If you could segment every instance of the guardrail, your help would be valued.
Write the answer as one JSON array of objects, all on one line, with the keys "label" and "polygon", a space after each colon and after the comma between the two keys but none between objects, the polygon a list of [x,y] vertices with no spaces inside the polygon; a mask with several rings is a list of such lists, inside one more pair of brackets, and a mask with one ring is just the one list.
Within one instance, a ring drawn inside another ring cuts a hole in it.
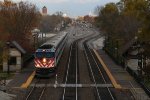
[{"label": "guardrail", "polygon": [[142,82],[138,75],[138,74],[128,67],[127,68],[126,70],[129,72],[130,75],[134,77],[134,78],[140,85],[142,87],[149,97],[150,97],[150,89],[143,83],[145,82]]},{"label": "guardrail", "polygon": [[129,82],[132,88],[130,90],[132,94],[133,95],[135,100],[150,100],[150,98],[146,95],[143,94],[143,92],[138,92],[137,90],[139,89],[134,88],[134,87],[131,82]]},{"label": "guardrail", "polygon": [[[142,87],[149,97],[150,97],[150,88],[147,87],[144,83],[145,82],[142,82],[138,75],[138,74],[128,67],[126,69],[131,76],[133,76],[137,83],[138,82],[139,83],[141,87]],[[107,51],[105,48],[103,48],[108,55],[116,62],[114,63],[117,63],[115,58],[114,58],[109,51],[108,53],[108,49]],[[140,100],[145,100],[143,99],[137,99]],[[146,100],[150,100],[150,99],[144,99]],[[123,66],[122,66],[123,68],[125,67]],[[132,92],[134,91],[132,90],[131,90]],[[119,65],[121,65],[120,63]],[[122,63],[122,65],[123,65],[123,64]],[[140,97],[141,97],[141,96],[140,95]],[[139,98],[139,97],[138,96],[138,98]]]}]

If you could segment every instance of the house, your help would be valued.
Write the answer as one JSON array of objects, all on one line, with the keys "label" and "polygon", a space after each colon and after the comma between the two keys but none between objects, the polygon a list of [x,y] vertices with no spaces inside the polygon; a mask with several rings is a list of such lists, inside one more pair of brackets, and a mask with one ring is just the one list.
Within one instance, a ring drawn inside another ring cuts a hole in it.
[{"label": "house", "polygon": [[15,41],[11,41],[13,42],[9,42],[5,48],[3,54],[4,55],[5,55],[7,56],[3,58],[3,71],[17,71],[21,70],[22,66],[23,59],[22,56],[27,52]]}]

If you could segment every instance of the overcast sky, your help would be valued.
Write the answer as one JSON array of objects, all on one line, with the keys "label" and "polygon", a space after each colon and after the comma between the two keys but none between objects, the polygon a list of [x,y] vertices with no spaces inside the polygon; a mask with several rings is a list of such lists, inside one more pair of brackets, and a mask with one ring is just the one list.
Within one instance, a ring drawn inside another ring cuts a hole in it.
[{"label": "overcast sky", "polygon": [[[28,1],[33,3],[36,4],[40,11],[42,10],[40,9],[44,6],[46,6],[48,9],[48,14],[52,14],[57,11],[62,11],[62,12],[67,14],[68,16],[75,17],[80,16],[87,15],[91,12],[93,12],[95,7],[99,5],[100,6],[102,6],[106,4],[106,3],[113,2],[117,2],[120,0],[11,0],[16,2],[23,1]],[[2,1],[4,0],[0,0],[1,1]]]}]

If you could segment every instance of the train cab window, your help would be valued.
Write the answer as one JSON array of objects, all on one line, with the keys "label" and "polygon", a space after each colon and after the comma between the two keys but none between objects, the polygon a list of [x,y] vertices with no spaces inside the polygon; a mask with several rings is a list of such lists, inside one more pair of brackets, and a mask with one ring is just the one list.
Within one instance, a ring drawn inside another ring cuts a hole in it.
[{"label": "train cab window", "polygon": [[53,47],[52,45],[44,45],[40,47],[38,48],[40,49],[49,49]]},{"label": "train cab window", "polygon": [[46,58],[50,58],[55,56],[55,53],[53,52],[48,52],[46,53],[45,54]]},{"label": "train cab window", "polygon": [[47,58],[51,58],[55,56],[55,53],[53,52],[36,52],[35,57],[40,58],[45,58],[43,57]]}]

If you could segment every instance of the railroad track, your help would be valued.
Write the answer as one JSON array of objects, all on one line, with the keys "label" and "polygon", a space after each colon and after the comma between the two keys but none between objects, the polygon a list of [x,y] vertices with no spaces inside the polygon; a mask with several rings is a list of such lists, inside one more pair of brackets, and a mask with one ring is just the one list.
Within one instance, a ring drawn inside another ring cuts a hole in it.
[{"label": "railroad track", "polygon": [[74,42],[73,42],[70,48],[70,53],[67,69],[65,81],[65,85],[70,84],[76,84],[76,86],[74,87],[64,87],[63,93],[62,100],[78,100],[78,89],[77,84],[79,83],[79,79],[78,74],[79,76],[78,69],[78,42],[76,41]]},{"label": "railroad track", "polygon": [[[103,74],[101,70],[102,66],[99,62],[98,64],[97,58],[96,60],[94,53],[93,52],[89,47],[86,42],[88,41],[86,41],[83,43],[84,51],[87,61],[89,68],[89,72],[91,75],[90,74],[92,81],[95,83],[93,84],[107,84],[107,82]],[[107,86],[105,87],[97,87],[97,85],[95,87],[96,92],[95,92],[96,94],[94,95],[97,95],[97,100],[115,100],[115,99],[112,94],[110,90]]]},{"label": "railroad track", "polygon": [[[45,78],[44,82],[45,81],[44,83],[42,79],[37,79],[36,82],[35,82],[33,87],[31,88],[26,97],[25,100],[42,100],[42,98],[47,87],[48,82]],[[43,87],[36,87],[37,84],[41,83],[41,82],[45,84],[45,86]]]}]

